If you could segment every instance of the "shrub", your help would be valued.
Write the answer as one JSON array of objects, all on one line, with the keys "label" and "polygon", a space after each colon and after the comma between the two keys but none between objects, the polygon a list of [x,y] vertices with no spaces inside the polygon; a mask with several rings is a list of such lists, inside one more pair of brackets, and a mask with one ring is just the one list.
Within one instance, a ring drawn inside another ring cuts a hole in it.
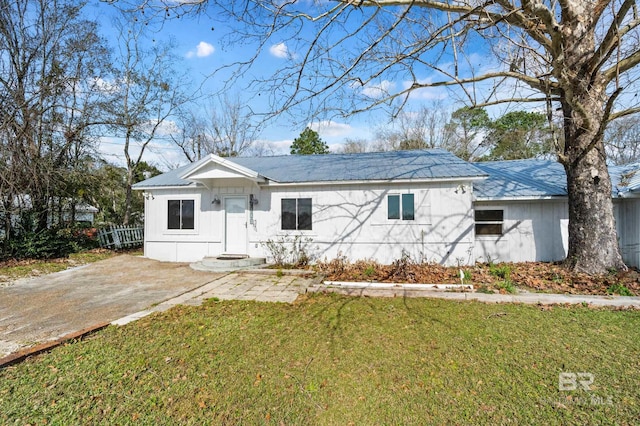
[{"label": "shrub", "polygon": [[8,241],[8,249],[5,256],[19,259],[29,258],[40,259],[47,259],[61,257],[67,257],[68,255],[77,251],[77,247],[73,244],[73,240],[65,235],[64,231],[53,229],[46,229],[39,232],[23,232]]},{"label": "shrub", "polygon": [[331,276],[341,276],[350,267],[350,263],[346,256],[340,252],[339,252],[336,258],[329,261],[322,261],[318,262],[317,267],[319,271],[326,275]]},{"label": "shrub", "polygon": [[373,265],[369,265],[364,269],[363,273],[365,276],[370,277],[376,274],[376,269]]},{"label": "shrub", "polygon": [[506,280],[510,280],[511,273],[513,268],[508,264],[504,264],[498,265],[491,263],[489,266],[489,273],[494,276],[501,279]]},{"label": "shrub", "polygon": [[269,257],[272,259],[274,264],[279,267],[287,266],[292,267],[300,267],[309,265],[314,260],[309,251],[312,239],[308,237],[304,237],[297,235],[292,238],[288,236],[279,237],[277,240],[270,239],[262,243],[269,253]]},{"label": "shrub", "polygon": [[614,284],[613,284],[607,288],[607,293],[610,294],[616,294],[622,296],[634,296],[634,294],[624,285],[620,283],[616,283]]},{"label": "shrub", "polygon": [[89,228],[58,228],[54,227],[36,231],[30,215],[25,214],[20,223],[13,231],[9,237],[4,240],[4,249],[0,258],[5,259],[11,258],[18,259],[46,259],[67,257],[73,253],[98,247],[98,243],[94,232]]},{"label": "shrub", "polygon": [[405,250],[403,250],[400,258],[392,262],[390,276],[396,279],[409,282],[415,282],[415,274],[414,269],[417,264]]},{"label": "shrub", "polygon": [[501,290],[503,290],[508,293],[514,293],[516,292],[516,288],[514,284],[510,280],[507,280],[500,282],[497,284],[497,288]]}]

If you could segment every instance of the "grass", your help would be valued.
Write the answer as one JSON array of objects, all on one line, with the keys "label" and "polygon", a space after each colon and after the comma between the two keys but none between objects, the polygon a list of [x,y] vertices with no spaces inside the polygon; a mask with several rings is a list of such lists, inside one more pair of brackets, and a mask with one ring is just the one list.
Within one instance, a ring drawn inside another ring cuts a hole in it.
[{"label": "grass", "polygon": [[[444,300],[351,298],[335,295],[312,295],[293,305],[235,301],[210,301],[202,307],[178,307],[122,327],[110,327],[88,339],[70,344],[0,371],[0,423],[23,424],[502,424],[634,424],[640,415],[637,391],[640,386],[640,313],[636,311],[593,310],[583,307],[556,307],[544,309],[533,306],[449,302]],[[559,390],[559,373],[593,373],[590,390]]]}]

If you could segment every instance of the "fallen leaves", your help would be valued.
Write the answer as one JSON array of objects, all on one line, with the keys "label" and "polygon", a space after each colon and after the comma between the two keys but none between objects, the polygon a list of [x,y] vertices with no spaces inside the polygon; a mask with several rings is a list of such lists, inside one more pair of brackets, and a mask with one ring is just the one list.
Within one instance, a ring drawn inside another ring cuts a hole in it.
[{"label": "fallen leaves", "polygon": [[497,267],[510,267],[510,281],[519,288],[531,291],[567,294],[579,294],[606,295],[613,285],[622,285],[635,295],[640,295],[640,274],[635,270],[594,276],[572,272],[555,263],[533,262],[513,263],[493,265],[479,263],[473,266],[449,267],[431,263],[419,263],[406,258],[397,261],[390,265],[384,265],[371,261],[358,261],[351,263],[342,256],[331,261],[318,263],[317,268],[319,272],[325,275],[327,280],[338,281],[362,281],[369,282],[447,284],[460,283],[460,269],[469,278],[467,283],[472,283],[476,288],[485,287],[497,292],[502,290],[497,286],[505,280],[491,272]]}]

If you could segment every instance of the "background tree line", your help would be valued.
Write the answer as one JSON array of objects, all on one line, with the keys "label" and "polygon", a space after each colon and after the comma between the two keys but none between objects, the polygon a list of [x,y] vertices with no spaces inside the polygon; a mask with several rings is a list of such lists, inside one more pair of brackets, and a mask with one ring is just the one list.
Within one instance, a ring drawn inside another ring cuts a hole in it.
[{"label": "background tree line", "polygon": [[425,106],[416,111],[405,110],[391,123],[378,127],[373,140],[357,139],[347,140],[340,151],[345,153],[354,152],[442,148],[449,151],[467,161],[488,161],[533,158],[555,158],[556,150],[552,141],[552,129],[558,129],[554,123],[550,125],[545,114],[520,110],[511,111],[492,119],[484,108],[460,108],[450,113],[439,105],[429,107]]},{"label": "background tree line", "polygon": [[[147,41],[143,24],[124,12],[114,22],[119,36],[110,43],[100,36],[98,23],[83,16],[84,2],[75,0],[14,0],[3,3],[0,9],[0,138],[0,233],[3,257],[15,255],[29,245],[40,244],[63,239],[61,230],[74,223],[77,206],[90,203],[99,209],[99,222],[131,223],[141,220],[141,197],[131,191],[131,184],[160,171],[143,160],[144,151],[169,117],[192,99],[173,68],[172,45]],[[99,137],[108,135],[122,140],[120,165],[109,164],[98,152]]]}]

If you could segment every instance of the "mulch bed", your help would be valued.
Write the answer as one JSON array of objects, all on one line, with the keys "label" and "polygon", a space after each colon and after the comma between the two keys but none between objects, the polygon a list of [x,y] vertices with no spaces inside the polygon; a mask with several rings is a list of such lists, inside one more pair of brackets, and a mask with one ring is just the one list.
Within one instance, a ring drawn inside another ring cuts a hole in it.
[{"label": "mulch bed", "polygon": [[467,271],[467,279],[464,284],[472,283],[476,289],[484,289],[489,291],[504,292],[499,286],[506,279],[510,281],[520,290],[566,294],[586,294],[595,295],[618,294],[622,286],[634,295],[640,295],[640,273],[633,269],[623,272],[612,272],[608,274],[595,276],[567,271],[561,264],[538,262],[487,264],[478,264],[474,266],[448,267],[430,263],[416,263],[409,259],[400,259],[389,265],[382,265],[372,261],[347,262],[343,257],[326,262],[322,262],[317,265],[317,270],[325,275],[327,280],[338,281],[364,281],[387,282],[422,283],[438,284],[445,283],[460,283],[460,270]]}]

